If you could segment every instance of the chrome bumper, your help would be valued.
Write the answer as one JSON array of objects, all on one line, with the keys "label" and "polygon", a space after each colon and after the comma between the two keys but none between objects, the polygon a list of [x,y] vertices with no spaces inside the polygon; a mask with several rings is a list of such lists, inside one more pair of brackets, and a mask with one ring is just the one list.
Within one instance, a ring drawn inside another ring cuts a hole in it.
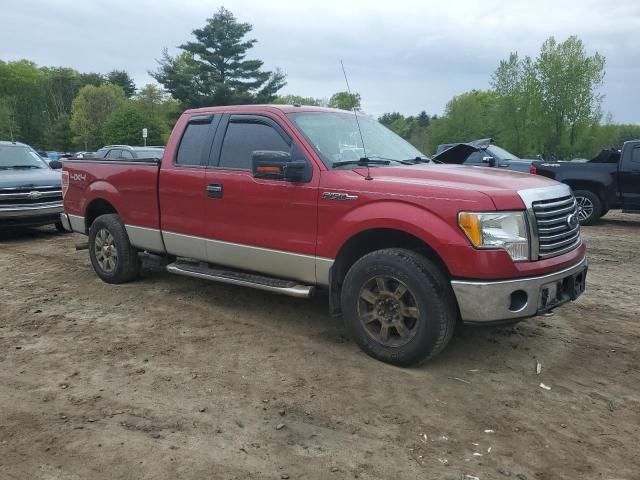
[{"label": "chrome bumper", "polygon": [[36,204],[5,207],[6,208],[0,207],[0,219],[10,219],[18,217],[32,217],[54,215],[61,213],[63,210],[63,202],[55,202],[57,203]]},{"label": "chrome bumper", "polygon": [[[579,263],[564,270],[541,276],[502,281],[469,281],[455,280],[451,282],[459,307],[462,320],[467,323],[487,323],[531,317],[551,310],[569,301],[573,300],[583,292],[588,261],[585,256]],[[574,292],[564,292],[568,284],[573,285]],[[582,284],[576,289],[574,284],[576,279]]]},{"label": "chrome bumper", "polygon": [[64,212],[60,214],[60,221],[65,231],[72,232],[72,230],[68,215]]},{"label": "chrome bumper", "polygon": [[84,217],[68,214],[64,212],[60,214],[60,220],[65,230],[70,232],[74,232],[81,233],[86,235],[87,233],[85,230]]}]

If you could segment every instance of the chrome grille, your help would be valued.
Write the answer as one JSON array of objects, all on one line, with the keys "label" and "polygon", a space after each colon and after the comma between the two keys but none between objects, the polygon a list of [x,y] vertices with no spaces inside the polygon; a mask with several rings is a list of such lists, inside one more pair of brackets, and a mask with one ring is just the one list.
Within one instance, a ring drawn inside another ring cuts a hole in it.
[{"label": "chrome grille", "polygon": [[4,188],[0,189],[0,208],[12,208],[26,205],[49,204],[57,204],[62,202],[62,191],[60,186],[36,186],[33,187]]},{"label": "chrome grille", "polygon": [[[577,221],[577,204],[572,194],[563,197],[545,200],[533,201],[532,207],[535,218],[538,236],[538,258],[545,258],[563,254],[576,248],[581,244],[580,227]],[[571,225],[572,215],[575,220],[575,226]]]}]

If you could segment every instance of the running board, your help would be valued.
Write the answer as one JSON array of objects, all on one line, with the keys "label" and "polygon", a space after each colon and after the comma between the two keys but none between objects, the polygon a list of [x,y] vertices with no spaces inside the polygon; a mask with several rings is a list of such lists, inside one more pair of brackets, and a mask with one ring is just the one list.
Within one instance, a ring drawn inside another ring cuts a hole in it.
[{"label": "running board", "polygon": [[214,268],[200,264],[184,262],[175,262],[165,266],[168,272],[180,275],[210,280],[235,285],[250,287],[257,289],[286,295],[301,298],[307,298],[313,295],[314,291],[314,286],[302,285],[292,281],[254,274],[222,268]]}]

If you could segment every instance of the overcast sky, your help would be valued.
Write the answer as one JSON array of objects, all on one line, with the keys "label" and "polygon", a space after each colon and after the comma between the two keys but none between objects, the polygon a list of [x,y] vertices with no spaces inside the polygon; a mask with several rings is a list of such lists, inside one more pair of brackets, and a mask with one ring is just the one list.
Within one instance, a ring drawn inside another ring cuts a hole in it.
[{"label": "overcast sky", "polygon": [[490,76],[500,60],[507,57],[510,51],[536,56],[544,39],[552,35],[560,41],[575,33],[583,40],[589,53],[598,51],[607,58],[603,110],[612,113],[615,122],[640,123],[640,0],[531,0],[434,1],[274,0],[4,0],[0,22],[0,59],[6,61],[27,58],[40,65],[69,66],[82,71],[108,72],[113,69],[126,69],[140,86],[152,81],[146,71],[156,68],[163,46],[175,54],[176,46],[189,39],[194,28],[201,27],[219,6],[224,5],[240,19],[254,25],[252,36],[259,41],[249,56],[264,60],[266,69],[281,68],[288,76],[288,85],[280,92],[325,98],[345,87],[339,61],[344,60],[352,89],[361,93],[365,112],[376,115],[389,111],[411,114],[424,110],[441,115],[447,101],[454,95],[473,89],[488,88]]}]

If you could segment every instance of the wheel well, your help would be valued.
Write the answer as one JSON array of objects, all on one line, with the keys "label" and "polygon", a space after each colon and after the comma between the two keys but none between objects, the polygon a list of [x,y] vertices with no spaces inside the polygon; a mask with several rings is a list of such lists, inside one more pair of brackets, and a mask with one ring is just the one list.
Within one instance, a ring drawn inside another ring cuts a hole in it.
[{"label": "wheel well", "polygon": [[582,181],[572,181],[567,183],[573,191],[580,190],[586,190],[591,192],[598,196],[602,203],[604,208],[606,208],[608,203],[605,197],[604,190],[602,186],[596,182]]},{"label": "wheel well", "polygon": [[85,221],[85,226],[87,233],[90,228],[94,220],[101,215],[113,213],[117,213],[116,209],[107,201],[103,199],[94,199],[88,206],[86,210]]},{"label": "wheel well", "polygon": [[445,264],[433,248],[417,237],[403,231],[391,229],[371,229],[357,234],[348,240],[340,250],[331,269],[330,288],[330,309],[332,314],[338,314],[340,310],[340,292],[343,281],[350,267],[360,258],[367,254],[377,250],[388,248],[402,248],[417,252],[434,262],[449,279],[450,274]]}]

